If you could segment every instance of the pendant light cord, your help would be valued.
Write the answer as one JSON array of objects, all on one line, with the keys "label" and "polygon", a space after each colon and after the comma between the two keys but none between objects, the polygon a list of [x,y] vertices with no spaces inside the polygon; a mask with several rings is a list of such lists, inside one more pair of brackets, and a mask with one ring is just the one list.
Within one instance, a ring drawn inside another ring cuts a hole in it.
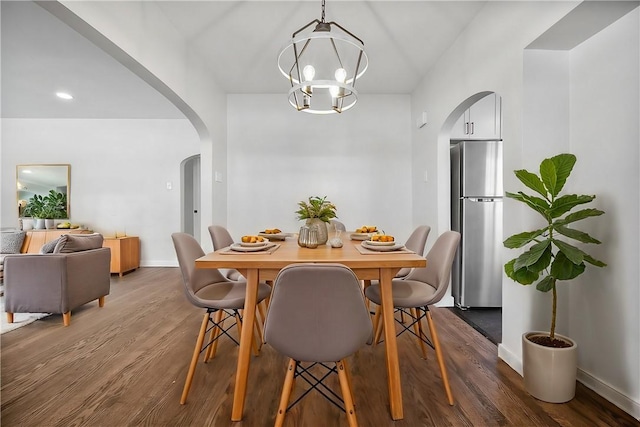
[{"label": "pendant light cord", "polygon": [[322,5],[321,22],[324,23],[325,21],[325,0],[322,0]]}]

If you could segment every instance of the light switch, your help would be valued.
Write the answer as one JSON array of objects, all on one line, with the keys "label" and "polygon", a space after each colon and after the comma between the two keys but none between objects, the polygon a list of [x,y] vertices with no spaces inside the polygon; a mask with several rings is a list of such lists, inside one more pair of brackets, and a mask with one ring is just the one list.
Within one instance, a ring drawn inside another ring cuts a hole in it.
[{"label": "light switch", "polygon": [[166,183],[166,189],[168,190],[172,190],[172,183],[173,182],[169,181],[167,182]]},{"label": "light switch", "polygon": [[216,182],[223,182],[222,173],[217,171],[214,174],[215,183]]},{"label": "light switch", "polygon": [[426,169],[424,172],[424,182],[428,182],[428,172]]}]

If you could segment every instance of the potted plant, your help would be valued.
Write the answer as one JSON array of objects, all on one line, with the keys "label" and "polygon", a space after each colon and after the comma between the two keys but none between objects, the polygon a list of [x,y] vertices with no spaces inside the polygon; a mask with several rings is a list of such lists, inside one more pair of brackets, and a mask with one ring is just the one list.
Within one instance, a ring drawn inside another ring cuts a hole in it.
[{"label": "potted plant", "polygon": [[332,218],[337,218],[336,211],[336,206],[326,199],[327,196],[321,198],[317,196],[308,197],[308,201],[302,201],[298,202],[299,209],[295,212],[297,215],[299,220],[305,220],[308,227],[315,226],[318,230],[318,244],[321,245],[326,243],[328,239],[327,223],[329,223]]},{"label": "potted plant", "polygon": [[55,227],[55,219],[62,219],[67,218],[67,199],[66,194],[51,189],[48,194],[43,198],[44,204],[43,215],[46,221],[46,228],[50,229]]},{"label": "potted plant", "polygon": [[575,222],[588,218],[603,215],[603,211],[593,208],[585,208],[571,212],[575,208],[595,200],[595,195],[560,194],[576,162],[576,157],[571,154],[561,154],[541,161],[538,175],[525,170],[515,170],[515,176],[527,187],[538,194],[530,196],[521,191],[517,193],[506,193],[507,197],[524,203],[544,218],[545,224],[541,228],[516,234],[506,239],[503,244],[508,248],[528,248],[521,254],[504,265],[508,277],[523,285],[536,284],[536,289],[542,292],[552,292],[551,323],[549,332],[530,332],[522,335],[524,386],[531,395],[541,400],[556,403],[566,402],[574,398],[577,369],[577,344],[567,337],[556,334],[557,286],[559,282],[574,279],[585,271],[587,263],[597,267],[605,267],[605,263],[594,258],[566,240],[573,240],[583,243],[600,244],[598,240],[572,227]]},{"label": "potted plant", "polygon": [[44,229],[46,220],[51,220],[46,228],[54,228],[53,219],[62,219],[67,217],[67,199],[65,194],[51,189],[46,196],[36,194],[30,198],[23,211],[23,217],[31,217],[36,220],[35,229]]},{"label": "potted plant", "polygon": [[43,196],[36,194],[28,200],[28,201],[23,211],[23,217],[30,217],[34,219],[34,229],[45,229],[43,212],[45,203]]}]

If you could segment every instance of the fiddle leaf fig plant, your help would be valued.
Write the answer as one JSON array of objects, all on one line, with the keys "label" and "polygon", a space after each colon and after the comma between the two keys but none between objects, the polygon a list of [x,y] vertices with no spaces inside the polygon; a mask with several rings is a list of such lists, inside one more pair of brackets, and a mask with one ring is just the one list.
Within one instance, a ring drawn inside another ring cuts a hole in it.
[{"label": "fiddle leaf fig plant", "polygon": [[506,248],[527,248],[522,254],[506,263],[504,267],[506,275],[522,285],[529,285],[536,282],[536,289],[543,292],[552,291],[552,315],[550,333],[551,341],[555,339],[557,296],[556,286],[559,281],[567,281],[575,278],[584,272],[587,263],[597,267],[605,267],[605,263],[594,258],[567,241],[575,241],[588,244],[602,243],[585,232],[573,228],[573,224],[583,219],[603,215],[603,211],[590,207],[571,212],[576,207],[589,203],[595,199],[595,195],[560,194],[577,161],[574,155],[565,153],[543,160],[540,165],[539,175],[525,170],[516,170],[515,175],[523,184],[538,194],[532,195],[520,191],[516,193],[505,192],[507,197],[524,203],[543,217],[546,225],[535,230],[518,233],[506,239],[503,243]]}]

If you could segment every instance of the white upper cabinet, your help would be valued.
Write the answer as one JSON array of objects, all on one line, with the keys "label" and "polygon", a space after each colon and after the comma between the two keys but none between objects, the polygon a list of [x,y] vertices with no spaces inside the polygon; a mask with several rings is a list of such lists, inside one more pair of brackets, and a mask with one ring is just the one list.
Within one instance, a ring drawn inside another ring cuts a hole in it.
[{"label": "white upper cabinet", "polygon": [[463,113],[454,126],[451,133],[451,139],[464,139],[468,140],[479,139],[501,139],[501,97],[493,93],[479,100]]}]

